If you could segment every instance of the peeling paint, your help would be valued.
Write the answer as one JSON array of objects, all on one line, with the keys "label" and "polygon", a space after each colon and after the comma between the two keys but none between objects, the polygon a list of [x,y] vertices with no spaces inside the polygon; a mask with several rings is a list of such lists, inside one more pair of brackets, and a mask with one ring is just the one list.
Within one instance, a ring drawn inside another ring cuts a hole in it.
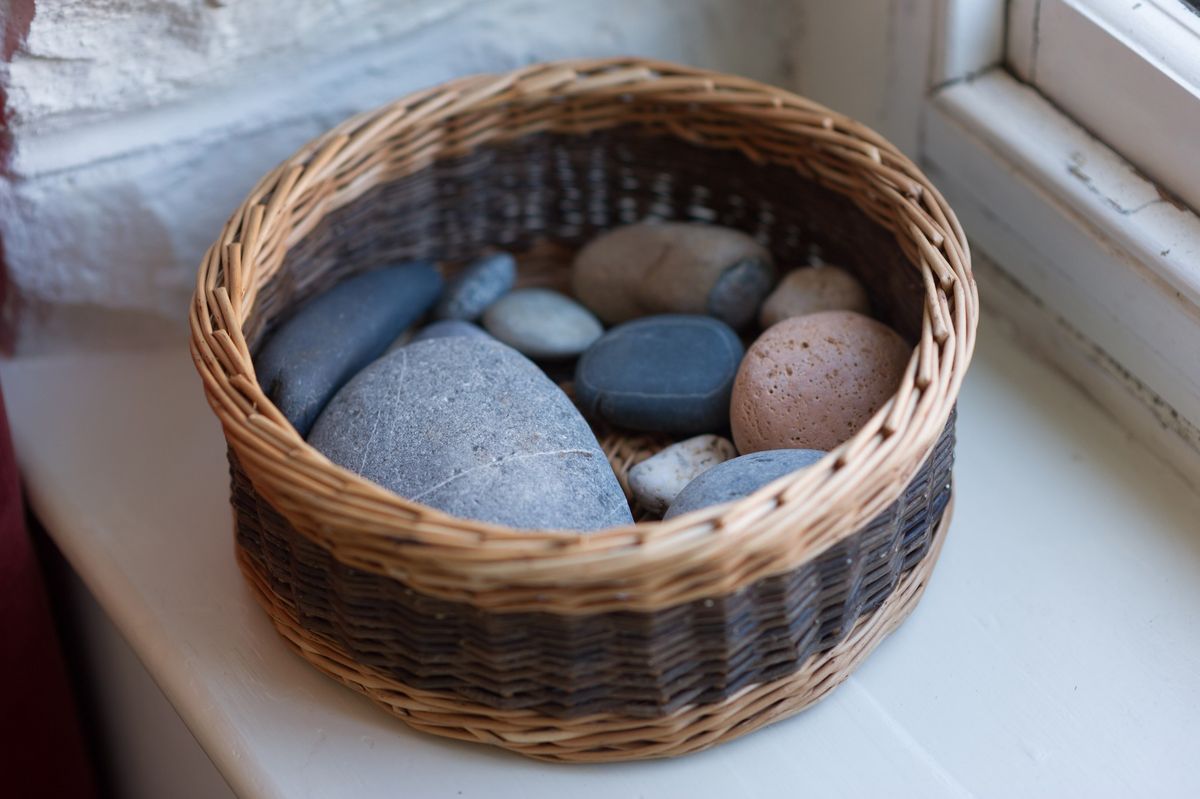
[{"label": "peeling paint", "polygon": [[1100,198],[1107,205],[1118,213],[1124,216],[1132,216],[1142,211],[1148,207],[1163,203],[1168,201],[1159,189],[1160,198],[1147,200],[1133,207],[1126,207],[1115,199],[1107,195],[1094,185],[1092,178],[1083,170],[1084,162],[1083,155],[1076,153],[1072,153],[1072,162],[1067,165],[1067,172],[1079,180],[1089,192]]}]

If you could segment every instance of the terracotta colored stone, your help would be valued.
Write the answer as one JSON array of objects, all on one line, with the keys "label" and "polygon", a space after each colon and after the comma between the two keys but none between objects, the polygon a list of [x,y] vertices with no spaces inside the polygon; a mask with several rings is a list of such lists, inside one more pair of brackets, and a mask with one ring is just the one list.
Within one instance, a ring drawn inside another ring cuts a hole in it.
[{"label": "terracotta colored stone", "polygon": [[762,327],[767,328],[785,319],[825,311],[837,310],[852,311],[866,315],[870,312],[869,298],[862,284],[849,272],[833,266],[799,268],[788,273],[763,304],[759,317]]},{"label": "terracotta colored stone", "polygon": [[895,393],[913,349],[888,326],[863,315],[846,311],[828,311],[785,320],[771,327],[750,347],[736,377],[730,405],[730,419],[734,441],[740,453],[786,448],[831,450],[853,435]]},{"label": "terracotta colored stone", "polygon": [[750,236],[730,228],[692,223],[633,224],[617,228],[594,239],[577,255],[572,272],[572,292],[607,324],[616,324],[643,316],[670,313],[714,316],[737,329],[754,320],[759,306],[774,284],[774,267],[770,254]]}]

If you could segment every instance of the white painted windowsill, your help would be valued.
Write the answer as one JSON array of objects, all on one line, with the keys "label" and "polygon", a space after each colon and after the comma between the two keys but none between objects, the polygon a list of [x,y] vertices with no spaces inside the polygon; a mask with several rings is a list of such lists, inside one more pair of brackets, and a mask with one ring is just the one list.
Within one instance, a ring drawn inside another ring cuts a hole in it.
[{"label": "white painted windowsill", "polygon": [[[973,249],[993,260],[1020,288],[1061,331],[1048,324],[1025,340],[1032,351],[1059,366],[1200,488],[1200,304],[1200,217],[1170,199],[1122,158],[1052,106],[1043,96],[999,68],[940,87],[926,104],[920,149],[922,166],[946,196],[971,238]],[[1006,317],[1019,318],[1028,314],[1005,299],[993,305]],[[1078,345],[1065,346],[1051,339],[1061,335],[1079,339]]]},{"label": "white painted windowsill", "polygon": [[235,791],[243,796],[685,797],[878,795],[924,797],[1193,796],[1200,794],[1200,773],[1190,763],[1200,731],[1200,501],[1177,476],[1055,373],[1033,361],[985,318],[983,336],[960,402],[955,519],[929,590],[913,615],[835,694],[800,716],[707,752],[674,761],[576,767],[541,764],[496,750],[421,736],[315,671],[286,648],[254,602],[234,563],[223,441],[183,347],[156,353],[74,356],[0,364],[19,459],[33,509]]}]

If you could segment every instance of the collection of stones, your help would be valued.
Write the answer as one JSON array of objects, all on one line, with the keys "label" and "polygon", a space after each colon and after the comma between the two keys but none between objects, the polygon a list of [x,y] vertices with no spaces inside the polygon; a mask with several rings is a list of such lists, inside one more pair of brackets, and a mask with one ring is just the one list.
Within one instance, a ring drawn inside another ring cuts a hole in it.
[{"label": "collection of stones", "polygon": [[[634,503],[646,516],[668,518],[748,495],[781,476],[805,468],[855,433],[896,391],[912,349],[895,331],[869,316],[869,297],[855,277],[832,265],[793,268],[779,280],[770,254],[752,238],[733,229],[693,223],[630,224],[597,237],[577,254],[571,271],[571,296],[545,288],[515,288],[517,271],[512,255],[497,252],[474,261],[446,285],[433,263],[410,263],[355,275],[306,303],[274,330],[254,358],[264,392],[312,446],[331,460],[398,494],[456,516],[519,528],[587,531],[633,523],[632,508],[588,421],[613,429],[669,434],[676,442],[631,468],[627,476]],[[546,374],[571,375],[575,401]]]}]

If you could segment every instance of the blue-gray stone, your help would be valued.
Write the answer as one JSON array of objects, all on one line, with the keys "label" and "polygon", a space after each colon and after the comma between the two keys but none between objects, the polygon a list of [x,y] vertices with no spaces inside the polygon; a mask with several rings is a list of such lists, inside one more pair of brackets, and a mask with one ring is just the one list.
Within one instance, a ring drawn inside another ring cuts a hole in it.
[{"label": "blue-gray stone", "polygon": [[587,415],[629,429],[690,435],[723,431],[729,426],[728,411],[733,382],[744,353],[739,337],[728,325],[711,317],[695,315],[660,315],[631,321],[613,328],[586,351],[576,367],[575,382],[576,400]]},{"label": "blue-gray stone", "polygon": [[820,460],[826,453],[818,450],[800,449],[780,449],[760,451],[732,459],[706,470],[685,486],[675,498],[663,519],[669,519],[688,512],[745,497],[778,478],[809,466]]},{"label": "blue-gray stone", "polygon": [[545,288],[529,288],[512,291],[490,306],[484,314],[483,323],[487,331],[496,338],[532,358],[552,360],[577,357],[603,334],[603,327],[599,320],[585,307],[563,294]]},{"label": "blue-gray stone", "polygon": [[434,311],[434,318],[473,321],[479,318],[489,306],[512,289],[516,279],[516,262],[512,255],[502,252],[481,257],[470,264],[448,285],[444,294]]},{"label": "blue-gray stone", "polygon": [[254,359],[259,385],[301,435],[305,435],[330,398],[357,372],[381,354],[398,335],[431,308],[441,289],[441,278],[431,262],[419,262],[373,270],[346,279],[310,300],[274,329]]},{"label": "blue-gray stone", "polygon": [[434,338],[453,337],[468,337],[492,339],[485,331],[473,323],[455,319],[445,319],[431,323],[420,330],[410,339],[409,344]]},{"label": "blue-gray stone", "polygon": [[408,344],[365,368],[334,397],[313,427],[308,442],[335,462],[402,496],[454,515],[524,529],[561,529],[585,531],[632,523],[631,511],[612,468],[589,426],[567,397],[528,359],[496,340],[465,337],[444,337]]},{"label": "blue-gray stone", "polygon": [[707,312],[737,329],[741,329],[755,319],[763,302],[772,289],[775,275],[773,265],[763,258],[751,257],[740,260],[721,273],[707,297]]}]

